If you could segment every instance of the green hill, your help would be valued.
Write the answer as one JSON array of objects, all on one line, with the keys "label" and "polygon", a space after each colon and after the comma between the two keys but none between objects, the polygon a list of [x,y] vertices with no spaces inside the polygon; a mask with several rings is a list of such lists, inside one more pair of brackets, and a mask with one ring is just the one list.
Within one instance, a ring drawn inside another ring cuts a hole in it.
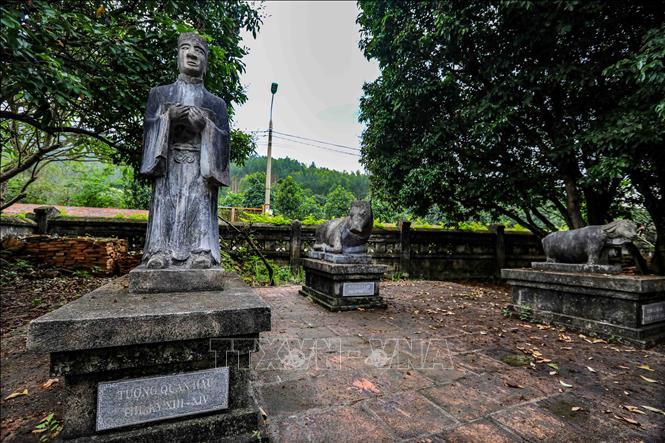
[{"label": "green hill", "polygon": [[[296,160],[288,158],[272,158],[272,176],[274,183],[290,175],[303,189],[311,191],[312,195],[326,196],[335,186],[339,185],[351,192],[358,198],[364,198],[368,195],[369,176],[358,171],[354,172],[344,172],[318,167],[313,163],[308,166]],[[253,173],[266,171],[266,156],[256,156],[248,159],[243,166],[232,165],[231,170],[232,190],[237,192],[242,178]]]}]

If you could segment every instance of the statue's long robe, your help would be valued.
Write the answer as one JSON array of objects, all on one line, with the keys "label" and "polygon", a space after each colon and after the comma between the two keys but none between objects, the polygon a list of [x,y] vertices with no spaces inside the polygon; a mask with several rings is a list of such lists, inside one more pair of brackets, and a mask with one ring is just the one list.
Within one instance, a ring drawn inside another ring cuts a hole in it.
[{"label": "statue's long robe", "polygon": [[[154,183],[143,260],[147,261],[154,254],[161,253],[170,255],[176,264],[188,264],[192,255],[209,252],[215,265],[220,263],[219,234],[217,214],[218,186],[229,186],[229,128],[226,104],[223,100],[207,91],[201,82],[181,75],[175,83],[154,88],[150,92],[144,123],[144,148],[140,173],[154,178]],[[168,109],[174,104],[195,106],[205,112],[206,124],[202,131],[198,131],[181,122],[170,121]]]}]

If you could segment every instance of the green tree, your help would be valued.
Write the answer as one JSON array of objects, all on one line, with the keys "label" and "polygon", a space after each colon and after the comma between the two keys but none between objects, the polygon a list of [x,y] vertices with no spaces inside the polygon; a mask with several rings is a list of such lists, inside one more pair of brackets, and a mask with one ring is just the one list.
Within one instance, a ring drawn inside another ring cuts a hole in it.
[{"label": "green tree", "polygon": [[243,202],[244,207],[257,208],[261,207],[264,203],[266,174],[263,172],[257,172],[243,177],[240,182],[240,189],[243,195],[244,195]]},{"label": "green tree", "polygon": [[285,216],[291,219],[299,219],[301,216],[301,205],[305,197],[305,194],[301,186],[297,184],[291,176],[287,176],[287,177],[279,181],[274,188],[273,205],[276,212]]},{"label": "green tree", "polygon": [[320,218],[322,214],[322,209],[314,197],[308,194],[290,175],[279,181],[274,189],[274,207],[277,213],[281,214],[291,219],[296,219],[301,220],[309,216]]},{"label": "green tree", "polygon": [[[317,167],[314,163],[306,165],[296,160],[288,158],[272,158],[272,176],[278,179],[290,176],[305,190],[310,192],[315,196],[324,197],[335,186],[339,184],[352,192],[361,199],[368,195],[369,175],[358,172],[352,173]],[[248,174],[266,170],[266,156],[252,156],[242,166],[234,164],[231,169],[231,177],[238,179]]]},{"label": "green tree", "polygon": [[228,190],[228,191],[220,193],[219,202],[219,206],[242,207],[244,202],[245,197],[243,193],[238,193]]},{"label": "green tree", "polygon": [[[414,2],[360,1],[361,47],[367,57],[378,60],[382,74],[375,82],[365,85],[361,106],[361,120],[368,125],[363,135],[363,162],[372,175],[372,184],[379,197],[406,205],[422,216],[435,204],[453,220],[463,221],[487,212],[495,218],[505,216],[541,235],[556,229],[560,219],[572,228],[605,222],[622,214],[623,195],[630,195],[625,169],[603,167],[605,154],[616,160],[618,152],[626,153],[626,142],[611,154],[600,140],[608,122],[617,121],[617,109],[630,110],[628,102],[650,97],[641,107],[662,99],[662,91],[643,82],[641,98],[635,75],[607,72],[609,67],[626,68],[634,73],[640,62],[632,56],[640,53],[652,62],[651,71],[660,69],[657,49],[646,50],[646,37],[663,23],[663,4],[647,1],[621,2],[557,0],[543,1],[462,2],[446,0],[434,3]],[[662,119],[648,121],[656,126],[654,131],[632,125],[638,133],[654,132],[662,147]],[[648,163],[651,171],[659,168],[646,156],[628,161]]]},{"label": "green tree", "polygon": [[665,24],[651,30],[645,35],[640,49],[606,69],[605,74],[614,80],[625,84],[631,92],[623,96],[617,107],[611,110],[601,124],[587,135],[589,141],[601,147],[599,161],[591,172],[599,176],[626,175],[643,198],[644,205],[655,225],[657,235],[653,265],[656,272],[665,274],[665,91]]},{"label": "green tree", "polygon": [[[209,41],[210,57],[206,84],[209,90],[225,99],[231,107],[247,100],[239,79],[245,68],[242,59],[246,51],[241,44],[240,30],[246,30],[255,34],[260,24],[259,12],[248,3],[236,0],[225,2],[180,2],[157,0],[138,2],[110,2],[76,1],[49,2],[36,0],[31,2],[9,1],[0,5],[0,52],[2,60],[0,87],[0,139],[1,151],[0,184],[5,189],[8,180],[22,173],[28,175],[17,195],[7,197],[3,191],[3,207],[21,198],[46,163],[67,159],[91,159],[103,154],[132,165],[138,164],[142,135],[142,117],[150,87],[173,82],[176,75],[176,43],[179,32],[196,30]],[[254,144],[248,136],[236,130],[231,133],[232,161],[241,162],[254,150]]]},{"label": "green tree", "polygon": [[94,207],[114,207],[116,208],[123,207],[124,199],[124,194],[122,188],[122,177],[112,165],[86,163],[77,165],[79,179],[77,183],[77,190],[71,197],[70,203],[75,206]]},{"label": "green tree", "polygon": [[323,210],[325,218],[331,219],[341,217],[348,215],[352,204],[357,199],[352,193],[341,186],[337,184],[326,197],[326,201]]}]

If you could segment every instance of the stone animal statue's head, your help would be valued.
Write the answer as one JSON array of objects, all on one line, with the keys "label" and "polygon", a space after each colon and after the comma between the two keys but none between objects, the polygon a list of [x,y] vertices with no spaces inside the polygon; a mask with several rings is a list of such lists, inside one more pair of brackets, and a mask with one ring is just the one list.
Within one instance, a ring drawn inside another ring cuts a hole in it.
[{"label": "stone animal statue's head", "polygon": [[351,207],[348,226],[349,230],[354,234],[361,236],[369,235],[373,226],[373,215],[370,203],[366,201],[359,200],[354,202]]},{"label": "stone animal statue's head", "polygon": [[610,243],[617,245],[630,242],[637,237],[638,226],[635,222],[624,220],[617,220],[605,225],[601,227],[602,231],[606,233],[610,240]]}]

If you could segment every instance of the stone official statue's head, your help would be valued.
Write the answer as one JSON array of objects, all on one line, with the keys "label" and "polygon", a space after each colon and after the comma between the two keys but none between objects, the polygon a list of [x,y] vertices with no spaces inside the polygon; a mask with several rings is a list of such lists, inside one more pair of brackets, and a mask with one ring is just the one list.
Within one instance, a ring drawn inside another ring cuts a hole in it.
[{"label": "stone official statue's head", "polygon": [[179,35],[178,42],[178,68],[180,73],[195,77],[202,78],[207,70],[208,56],[209,52],[207,43],[196,33],[187,32]]}]

